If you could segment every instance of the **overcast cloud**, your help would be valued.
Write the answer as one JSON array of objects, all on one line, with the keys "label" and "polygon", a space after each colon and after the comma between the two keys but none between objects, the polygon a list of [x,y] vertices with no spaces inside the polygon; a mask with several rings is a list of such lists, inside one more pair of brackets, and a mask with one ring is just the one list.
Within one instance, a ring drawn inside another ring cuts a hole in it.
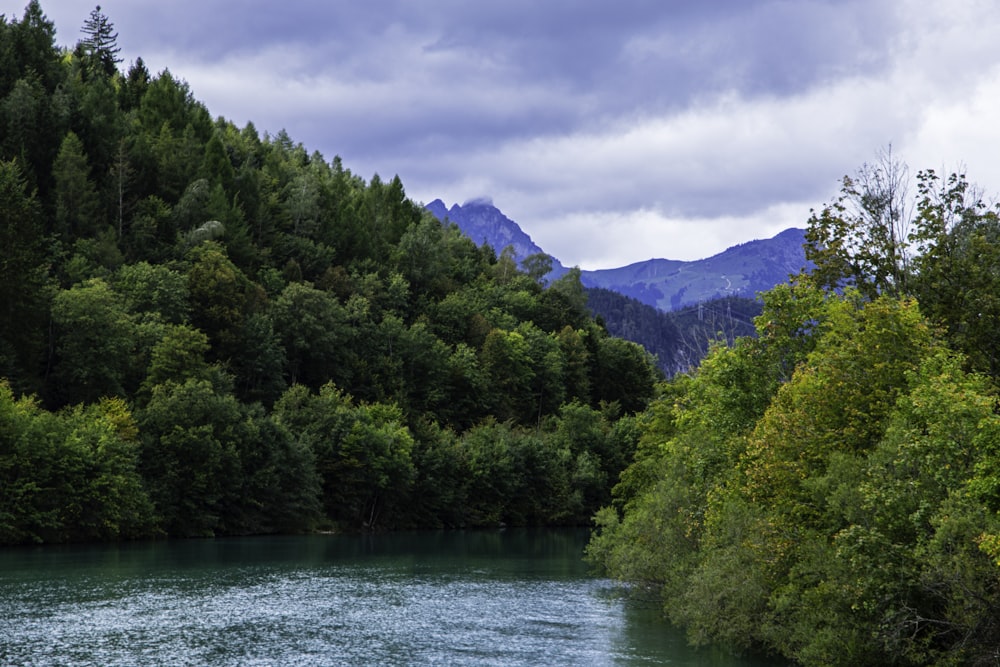
[{"label": "overcast cloud", "polygon": [[[187,83],[212,114],[274,134],[285,128],[293,139],[331,159],[340,154],[346,167],[362,177],[400,175],[409,196],[425,203],[439,197],[449,205],[485,195],[562,263],[590,269],[608,268],[655,257],[695,259],[805,223],[810,211],[835,197],[839,180],[889,145],[914,171],[927,167],[948,171],[961,167],[989,193],[1000,190],[1000,6],[990,0],[828,0],[617,0],[599,3],[580,0],[376,0],[367,2],[286,0],[280,3],[257,0],[109,0],[101,5],[118,30],[124,66],[141,56],[153,74],[166,68]],[[56,25],[59,44],[72,46],[91,8],[77,0],[41,0],[43,10]],[[3,0],[2,11],[19,17],[24,7]]]}]

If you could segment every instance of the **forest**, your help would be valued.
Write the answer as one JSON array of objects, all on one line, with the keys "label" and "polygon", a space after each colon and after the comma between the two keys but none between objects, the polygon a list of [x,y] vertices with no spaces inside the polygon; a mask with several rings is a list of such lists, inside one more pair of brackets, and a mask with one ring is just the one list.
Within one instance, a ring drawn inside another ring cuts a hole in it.
[{"label": "forest", "polygon": [[[363,178],[281,133],[273,136],[214,117],[168,69],[152,75],[140,59],[123,68],[112,21],[97,9],[82,21],[82,39],[72,48],[57,46],[53,25],[33,0],[20,18],[0,21],[0,545],[266,533],[597,523],[586,554],[597,569],[663,601],[664,614],[697,644],[722,644],[734,652],[781,656],[804,665],[996,665],[1000,631],[1000,213],[962,173],[910,172],[887,152],[842,181],[839,195],[808,218],[806,254],[814,269],[762,295],[760,304],[722,303],[670,323],[688,337],[695,357],[709,336],[704,317],[723,333],[697,367],[677,358],[666,381],[648,351],[613,335],[592,315],[576,270],[548,284],[533,266],[518,266],[503,249],[481,248],[407,198],[400,179]],[[598,293],[593,308],[625,313],[632,305]],[[662,325],[649,318],[634,325],[654,332]]]},{"label": "forest", "polygon": [[907,167],[886,152],[843,181],[839,196],[810,217],[805,252],[816,269],[764,294],[755,335],[714,347],[694,372],[673,377],[638,420],[641,434],[636,456],[613,489],[614,501],[599,512],[587,556],[607,573],[662,598],[664,612],[696,644],[722,644],[736,652],[782,656],[804,665],[994,665],[1000,657],[1000,444],[997,382],[1000,372],[1000,209],[985,202],[981,192],[958,173],[945,177],[926,169],[911,180]]},{"label": "forest", "polygon": [[82,20],[81,40],[71,48],[56,45],[54,27],[34,0],[19,19],[0,18],[0,499],[0,544],[315,531],[588,523],[633,455],[638,439],[635,415],[645,408],[662,376],[644,348],[611,335],[591,317],[577,271],[549,284],[528,267],[517,266],[509,255],[478,246],[407,198],[400,179],[360,178],[341,163],[305,149],[282,131],[273,137],[213,116],[168,69],[152,75],[140,59],[123,68],[113,22],[97,8]]}]

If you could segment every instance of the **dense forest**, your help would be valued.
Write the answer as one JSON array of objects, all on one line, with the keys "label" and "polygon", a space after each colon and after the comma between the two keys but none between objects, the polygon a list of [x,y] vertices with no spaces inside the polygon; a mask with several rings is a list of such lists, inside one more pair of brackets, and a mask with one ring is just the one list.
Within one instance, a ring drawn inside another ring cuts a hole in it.
[{"label": "dense forest", "polygon": [[673,311],[665,312],[631,297],[603,288],[587,287],[587,306],[611,334],[640,344],[655,357],[659,368],[668,377],[681,373],[686,373],[696,368],[713,343],[724,342],[730,345],[739,337],[756,335],[753,320],[763,311],[760,300],[743,297],[723,297]]},{"label": "dense forest", "polygon": [[585,523],[610,498],[610,488],[633,455],[638,438],[635,415],[646,407],[661,376],[643,348],[610,335],[591,317],[577,271],[544,287],[539,276],[488,248],[481,248],[407,198],[400,179],[361,178],[279,132],[275,137],[211,116],[186,85],[166,71],[151,75],[140,58],[123,69],[112,21],[97,9],[82,21],[81,40],[72,49],[56,46],[54,26],[33,0],[20,19],[0,19],[0,443],[0,544],[301,531]]},{"label": "dense forest", "polygon": [[698,368],[674,358],[673,378],[663,382],[650,353],[613,335],[591,313],[576,270],[546,285],[537,269],[477,245],[406,197],[401,180],[364,179],[280,133],[273,137],[210,115],[185,84],[166,71],[153,75],[139,59],[123,69],[111,20],[97,9],[83,21],[82,38],[72,49],[57,46],[53,26],[34,0],[19,19],[0,18],[0,500],[0,544],[305,531],[584,523],[598,517],[587,557],[611,575],[662,596],[666,615],[697,644],[721,643],[736,651],[781,655],[806,665],[996,665],[1000,639],[1000,215],[961,174],[917,173],[912,197],[906,169],[887,154],[843,181],[840,195],[809,218],[806,252],[815,269],[763,295],[761,304],[721,301],[664,321],[610,295],[591,294],[591,307],[655,337],[672,327],[696,348],[722,333]]},{"label": "dense forest", "polygon": [[736,651],[778,654],[806,665],[994,665],[1000,656],[1000,426],[996,386],[1000,371],[1000,218],[961,173],[944,178],[930,170],[916,174],[916,197],[906,195],[907,168],[887,154],[844,180],[840,196],[810,217],[806,250],[816,269],[765,294],[763,312],[756,320],[757,335],[714,347],[695,372],[674,377],[639,420],[640,448],[614,490],[614,502],[602,510],[587,555],[614,576],[662,595],[665,613],[697,644],[721,643]]}]

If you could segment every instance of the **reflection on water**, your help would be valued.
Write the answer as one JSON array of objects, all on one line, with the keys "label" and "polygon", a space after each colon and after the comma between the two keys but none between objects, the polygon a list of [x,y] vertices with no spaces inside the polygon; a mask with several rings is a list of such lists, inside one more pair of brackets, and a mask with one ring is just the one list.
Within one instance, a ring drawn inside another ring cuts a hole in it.
[{"label": "reflection on water", "polygon": [[0,550],[0,665],[91,665],[182,664],[215,665],[679,665],[748,666],[720,652],[691,652],[679,634],[663,624],[656,605],[623,598],[608,581],[591,577],[581,559],[586,532],[564,530],[511,530],[488,532],[445,532],[352,536],[262,537]]}]

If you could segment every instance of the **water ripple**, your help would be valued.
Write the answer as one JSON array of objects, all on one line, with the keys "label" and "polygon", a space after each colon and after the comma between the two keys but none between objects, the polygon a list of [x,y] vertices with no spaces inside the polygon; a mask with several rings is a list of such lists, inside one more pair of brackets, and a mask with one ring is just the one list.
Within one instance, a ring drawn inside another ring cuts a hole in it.
[{"label": "water ripple", "polygon": [[267,556],[253,555],[269,538],[239,542],[241,559],[206,551],[208,546],[164,546],[193,552],[178,559],[155,550],[116,556],[110,566],[89,551],[67,552],[57,568],[29,557],[0,559],[0,663],[4,665],[390,665],[467,665],[471,666],[711,664],[706,662],[682,662],[662,651],[662,644],[646,645],[629,620],[626,600],[606,594],[609,584],[561,561],[579,558],[579,543],[556,565],[539,566],[539,560],[490,552],[455,557],[455,545],[448,543],[443,557],[421,552],[400,558],[368,552],[346,557],[304,537],[308,558],[292,558],[293,543],[280,540]]}]

